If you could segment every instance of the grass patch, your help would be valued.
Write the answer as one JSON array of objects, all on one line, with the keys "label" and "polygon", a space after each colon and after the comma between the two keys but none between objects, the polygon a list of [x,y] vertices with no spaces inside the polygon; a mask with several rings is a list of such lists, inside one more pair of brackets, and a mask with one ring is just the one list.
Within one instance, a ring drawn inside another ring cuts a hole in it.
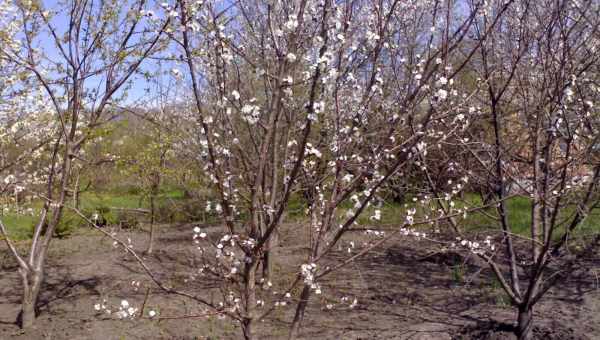
[{"label": "grass patch", "polygon": [[[527,237],[531,235],[532,211],[532,199],[522,196],[509,198],[506,203],[508,215],[508,221],[512,232]],[[473,231],[484,230],[494,228],[500,228],[499,222],[487,215],[497,216],[496,207],[489,207],[481,212],[474,212],[468,215],[466,220],[461,220],[463,228],[468,231]],[[600,208],[596,208],[589,215],[574,231],[575,236],[587,233],[595,233],[600,232]],[[575,206],[568,206],[561,209],[558,221],[570,221],[577,210]],[[466,204],[471,207],[476,207],[482,205],[480,197],[477,195],[469,194],[465,200]],[[554,237],[559,238],[564,232],[564,226],[555,231]]]},{"label": "grass patch", "polygon": [[[81,195],[80,209],[84,214],[89,215],[95,212],[101,212],[110,223],[114,223],[121,217],[119,212],[111,209],[113,208],[126,209],[137,209],[139,208],[148,209],[150,204],[148,198],[139,193],[132,193],[120,190],[116,192],[86,192]],[[34,227],[38,220],[38,214],[31,215],[27,213],[17,213],[13,211],[8,211],[0,216],[9,233],[10,238],[17,241],[31,239]],[[58,236],[67,236],[73,232],[79,227],[85,225],[85,221],[72,211],[65,209],[60,224],[57,229]],[[157,210],[168,211],[173,202],[180,202],[184,199],[185,195],[183,190],[170,188],[161,191],[156,200]],[[34,201],[32,204],[21,206],[21,210],[25,211],[29,208],[33,208],[37,213],[42,207],[42,201]],[[66,204],[72,204],[69,200]]]},{"label": "grass patch", "polygon": [[33,227],[38,220],[37,216],[14,214],[9,213],[0,216],[0,218],[7,229],[10,239],[17,241],[24,240],[31,238],[31,235]]},{"label": "grass patch", "polygon": [[[438,209],[437,204],[425,208],[413,202],[410,197],[405,204],[386,202],[379,207],[369,206],[357,220],[359,225],[380,226],[399,226],[404,223],[408,209],[416,209],[415,221],[424,219],[427,214],[431,215],[431,209]],[[531,234],[531,198],[518,196],[508,199],[506,203],[508,215],[508,221],[512,232],[527,237]],[[468,232],[486,231],[491,229],[500,230],[500,222],[493,217],[498,215],[495,207],[489,207],[479,212],[472,212],[467,215],[466,219],[461,216],[455,219],[460,228]],[[596,208],[575,230],[574,236],[600,232],[600,208]],[[483,205],[480,196],[475,194],[465,194],[462,200],[455,200],[455,208],[461,208],[466,207],[475,208]],[[570,206],[562,209],[560,218],[564,219],[576,213],[576,207]],[[344,202],[338,216],[342,217],[353,206],[353,202]],[[375,221],[372,217],[376,209],[381,210],[381,220]],[[554,236],[559,239],[565,229],[555,231]]]},{"label": "grass patch", "polygon": [[[123,216],[115,208],[126,209],[149,208],[149,198],[139,193],[131,193],[121,189],[114,192],[87,192],[82,194],[80,209],[85,213],[90,215],[94,212],[101,211],[109,223],[114,223]],[[212,217],[205,213],[203,204],[186,199],[184,190],[170,187],[162,188],[156,200],[158,221],[167,222],[179,222],[192,219],[207,221]],[[426,214],[431,213],[431,208],[424,208],[407,198],[406,203],[384,202],[377,207],[369,206],[356,221],[360,225],[393,227],[403,225],[406,217],[406,211],[413,208],[417,210],[414,220],[422,220]],[[513,232],[525,236],[530,235],[531,215],[531,200],[527,197],[513,197],[507,201],[508,220]],[[474,232],[494,229],[499,231],[499,222],[490,217],[497,215],[495,207],[488,207],[482,212],[472,212],[465,218],[455,218],[460,227],[469,232]],[[9,213],[5,213],[1,217],[9,232],[12,239],[23,240],[31,237],[38,216]],[[300,222],[307,219],[305,211],[307,207],[305,200],[298,195],[293,195],[289,202],[287,211],[288,221]],[[574,236],[600,232],[600,207],[589,215],[576,230]],[[85,224],[74,212],[65,209],[62,225],[58,228],[67,236],[73,229]],[[475,194],[465,194],[462,201],[456,200],[456,208],[482,206],[481,198]],[[343,203],[338,211],[340,220],[353,206],[354,202],[348,201]],[[561,213],[562,218],[572,215],[576,211],[574,207],[566,207]],[[39,210],[42,202],[35,202],[25,208]],[[378,222],[373,217],[376,210],[381,210],[381,218]],[[148,216],[140,214],[139,219],[144,220]],[[562,231],[554,233],[560,237]]]}]

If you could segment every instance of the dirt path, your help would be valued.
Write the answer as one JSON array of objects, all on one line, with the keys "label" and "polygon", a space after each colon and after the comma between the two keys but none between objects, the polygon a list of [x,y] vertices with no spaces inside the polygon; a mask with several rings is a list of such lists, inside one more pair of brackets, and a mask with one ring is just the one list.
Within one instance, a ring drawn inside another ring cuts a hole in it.
[{"label": "dirt path", "polygon": [[[313,298],[304,324],[302,336],[307,339],[509,339],[511,334],[501,331],[515,318],[499,287],[483,268],[474,262],[459,271],[451,258],[427,255],[427,244],[399,239],[386,249],[380,250],[343,269],[323,282],[323,294]],[[171,320],[122,320],[94,311],[94,305],[106,298],[112,307],[125,298],[133,305],[140,306],[144,299],[145,289],[134,290],[131,281],[141,281],[143,286],[149,283],[139,266],[120,250],[116,250],[107,238],[94,235],[79,235],[63,240],[56,240],[53,246],[47,282],[40,304],[40,315],[35,329],[23,333],[15,324],[19,306],[20,285],[15,266],[6,255],[6,248],[0,247],[0,339],[239,339],[239,327],[217,318],[182,318]],[[535,311],[536,322],[535,337],[539,339],[600,339],[600,289],[595,275],[600,273],[600,262],[592,262],[593,270],[575,274],[572,279],[549,293]],[[153,268],[168,268],[160,276],[174,285],[193,291],[208,292],[216,288],[215,284],[192,279],[190,272],[192,248],[190,226],[171,226],[162,229],[156,253],[149,261]],[[158,310],[162,317],[196,315],[201,311],[196,304],[181,298],[164,295],[153,287],[146,309]],[[283,308],[262,324],[259,330],[262,339],[284,339],[294,310]],[[281,247],[281,261],[301,263],[302,248]],[[137,231],[121,237],[131,237],[135,248],[142,249],[147,236]],[[282,238],[285,244],[297,238],[293,231]],[[354,309],[350,309],[343,297],[359,302]],[[281,278],[293,273],[280,273]]]}]

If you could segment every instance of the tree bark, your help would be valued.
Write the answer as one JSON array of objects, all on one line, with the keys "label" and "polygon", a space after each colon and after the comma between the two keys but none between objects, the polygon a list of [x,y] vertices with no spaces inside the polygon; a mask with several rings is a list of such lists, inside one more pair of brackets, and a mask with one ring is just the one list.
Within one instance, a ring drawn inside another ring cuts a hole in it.
[{"label": "tree bark", "polygon": [[41,284],[43,280],[43,272],[39,271],[26,271],[22,270],[21,273],[23,284],[22,308],[19,317],[20,325],[22,329],[28,329],[33,326],[36,318],[36,313],[37,301],[39,296]]},{"label": "tree bark", "polygon": [[255,338],[254,339],[253,321],[250,319],[245,319],[242,324],[242,328],[243,334],[245,340],[254,340]]},{"label": "tree bark", "polygon": [[296,312],[290,330],[289,336],[288,340],[292,340],[296,339],[299,333],[300,329],[306,309],[310,297],[311,291],[310,285],[305,285],[301,293],[299,303],[296,309]]},{"label": "tree bark", "polygon": [[534,136],[533,154],[533,199],[531,212],[532,212],[531,236],[532,240],[532,262],[537,262],[541,252],[541,247],[540,240],[542,221],[543,188],[541,183],[542,171],[541,161],[539,153],[540,145],[539,129],[536,129]]},{"label": "tree bark", "polygon": [[275,248],[277,247],[278,243],[278,232],[276,229],[271,235],[268,240],[266,244],[267,249],[264,251],[263,258],[263,276],[267,282],[272,280],[274,264],[275,264],[276,258]]},{"label": "tree bark", "polygon": [[77,209],[79,209],[80,203],[80,180],[81,174],[79,170],[78,170],[73,189],[73,206]]},{"label": "tree bark", "polygon": [[244,298],[245,302],[244,307],[244,311],[245,315],[242,324],[243,335],[245,340],[252,340],[256,339],[254,332],[254,325],[256,310],[257,299],[256,298],[256,273],[258,266],[255,260],[253,262],[245,264],[244,275]]},{"label": "tree bark", "polygon": [[519,340],[531,340],[531,332],[533,324],[533,311],[532,307],[524,305],[526,306],[520,306],[518,310],[518,318],[517,323],[516,334]]},{"label": "tree bark", "polygon": [[151,194],[150,199],[150,235],[148,245],[146,252],[149,256],[151,253],[152,255],[155,236],[155,196]]}]

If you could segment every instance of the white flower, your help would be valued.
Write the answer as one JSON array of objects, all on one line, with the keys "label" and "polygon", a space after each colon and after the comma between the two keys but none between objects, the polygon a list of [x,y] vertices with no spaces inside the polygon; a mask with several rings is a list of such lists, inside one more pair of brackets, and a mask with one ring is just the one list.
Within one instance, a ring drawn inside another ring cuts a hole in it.
[{"label": "white flower", "polygon": [[290,17],[288,21],[284,24],[284,27],[289,31],[295,30],[298,26],[298,21],[292,17]]},{"label": "white flower", "polygon": [[121,307],[124,308],[124,309],[129,307],[129,304],[127,300],[122,300],[121,303]]},{"label": "white flower", "polygon": [[240,96],[239,92],[237,90],[233,90],[231,93],[232,97],[236,100],[239,100]]},{"label": "white flower", "polygon": [[193,229],[194,233],[200,233],[201,231],[200,227],[197,226]]},{"label": "white flower", "polygon": [[448,83],[448,79],[447,78],[442,76],[443,77],[440,77],[438,81],[440,83],[438,84],[445,85]]},{"label": "white flower", "polygon": [[8,175],[8,176],[4,178],[4,183],[7,184],[11,183],[15,178],[13,175]]},{"label": "white flower", "polygon": [[373,32],[369,31],[367,31],[365,35],[367,40],[371,43],[372,43],[379,40],[380,38],[381,37],[377,34]]},{"label": "white flower", "polygon": [[439,99],[444,100],[448,97],[448,93],[447,91],[443,89],[439,89],[437,92],[437,95]]},{"label": "white flower", "polygon": [[318,101],[320,102],[315,102],[313,105],[313,109],[315,113],[319,114],[320,113],[324,111],[325,105],[324,101]]},{"label": "white flower", "polygon": [[288,53],[286,57],[287,60],[292,63],[296,61],[297,58],[296,55],[292,53]]},{"label": "white flower", "polygon": [[569,97],[572,97],[574,93],[572,89],[570,87],[565,90],[565,94]]},{"label": "white flower", "polygon": [[204,238],[208,235],[207,234],[203,232],[199,234],[199,237]]},{"label": "white flower", "polygon": [[148,313],[149,317],[151,318],[155,317],[157,313],[153,310],[150,310]]},{"label": "white flower", "polygon": [[175,68],[171,69],[171,74],[177,79],[181,79],[182,75],[181,71]]},{"label": "white flower", "polygon": [[370,218],[373,220],[380,221],[381,219],[381,210],[377,209],[379,210],[375,210],[374,215]]},{"label": "white flower", "polygon": [[95,310],[98,311],[101,309],[101,305],[98,303],[99,304],[95,304],[94,307]]},{"label": "white flower", "polygon": [[243,119],[249,123],[250,124],[255,124],[259,121],[260,109],[257,107],[259,106],[246,104],[242,107],[241,111],[243,115]]},{"label": "white flower", "polygon": [[311,154],[318,158],[320,158],[322,157],[322,153],[317,149],[313,147],[312,146],[310,143],[307,143],[307,151],[306,149],[307,154]]}]

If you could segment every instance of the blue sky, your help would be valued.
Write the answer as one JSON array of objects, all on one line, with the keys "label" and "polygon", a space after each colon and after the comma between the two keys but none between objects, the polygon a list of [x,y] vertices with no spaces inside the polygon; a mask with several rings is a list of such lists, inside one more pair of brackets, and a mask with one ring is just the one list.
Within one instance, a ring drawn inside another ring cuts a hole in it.
[{"label": "blue sky", "polygon": [[[56,46],[54,38],[52,38],[47,30],[40,34],[36,42],[37,46],[43,49],[48,58],[53,61],[63,61],[64,59]],[[130,78],[131,84],[126,103],[132,103],[142,97],[147,95],[146,88],[153,86],[141,76],[134,76]],[[69,18],[64,12],[52,18],[51,22],[59,36],[67,31],[69,26]],[[45,9],[51,11],[60,8],[64,8],[65,4],[71,2],[68,0],[42,0]],[[147,59],[142,64],[140,70],[156,71],[159,68],[157,62],[151,59]],[[100,77],[89,78],[86,87],[89,89],[97,87],[104,80]],[[155,6],[156,2],[150,0],[148,9]],[[125,6],[128,2],[127,0],[120,3]],[[163,69],[167,70],[170,68],[166,67]],[[94,1],[98,4],[98,0]],[[43,68],[43,65],[39,65]]]}]

